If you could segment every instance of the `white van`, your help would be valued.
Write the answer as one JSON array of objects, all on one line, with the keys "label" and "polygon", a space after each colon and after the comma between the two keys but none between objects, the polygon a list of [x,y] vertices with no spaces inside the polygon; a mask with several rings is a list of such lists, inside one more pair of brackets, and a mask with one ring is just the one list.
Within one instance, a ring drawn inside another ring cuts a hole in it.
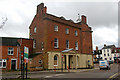
[{"label": "white van", "polygon": [[100,70],[103,69],[105,69],[110,70],[110,66],[108,62],[109,61],[99,61],[99,66]]}]

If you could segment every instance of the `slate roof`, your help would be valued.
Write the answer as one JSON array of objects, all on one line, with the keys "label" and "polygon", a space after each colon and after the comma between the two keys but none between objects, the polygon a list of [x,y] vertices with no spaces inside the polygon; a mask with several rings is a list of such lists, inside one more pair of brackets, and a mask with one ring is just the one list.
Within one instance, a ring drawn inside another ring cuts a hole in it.
[{"label": "slate roof", "polygon": [[107,45],[109,46],[104,46],[102,49],[114,48],[115,48],[115,45]]},{"label": "slate roof", "polygon": [[21,38],[19,38],[7,37],[0,37],[0,46],[15,46],[19,45],[18,40],[19,39]]}]

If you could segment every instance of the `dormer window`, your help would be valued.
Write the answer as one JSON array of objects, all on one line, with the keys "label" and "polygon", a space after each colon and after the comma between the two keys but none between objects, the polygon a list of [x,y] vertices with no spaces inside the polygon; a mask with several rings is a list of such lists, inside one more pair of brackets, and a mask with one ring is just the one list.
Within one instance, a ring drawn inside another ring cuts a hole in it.
[{"label": "dormer window", "polygon": [[36,33],[37,28],[35,26],[34,29],[34,33]]},{"label": "dormer window", "polygon": [[58,31],[58,26],[56,24],[54,27],[54,31]]}]

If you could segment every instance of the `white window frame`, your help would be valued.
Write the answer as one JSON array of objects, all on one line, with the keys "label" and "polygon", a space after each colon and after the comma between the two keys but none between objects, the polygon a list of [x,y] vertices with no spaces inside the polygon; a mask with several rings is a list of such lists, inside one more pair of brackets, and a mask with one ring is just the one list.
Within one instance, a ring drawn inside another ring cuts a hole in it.
[{"label": "white window frame", "polygon": [[[15,48],[9,47],[8,50],[8,55],[12,55],[14,55],[14,49]],[[13,54],[11,54],[11,53],[13,50]],[[11,51],[10,48],[12,48],[12,49]],[[10,54],[9,54],[9,50],[10,52]]]},{"label": "white window frame", "polygon": [[54,27],[54,31],[58,31],[58,26],[56,24]]},{"label": "white window frame", "polygon": [[75,50],[78,50],[78,42],[76,40],[75,45]]},{"label": "white window frame", "polygon": [[66,49],[69,49],[69,40],[66,40]]},{"label": "white window frame", "polygon": [[[4,68],[6,68],[7,64],[7,61],[6,59],[1,59],[0,63],[1,61],[1,65],[0,68]],[[3,66],[3,62],[5,62],[6,64],[6,66],[4,67]]]},{"label": "white window frame", "polygon": [[76,29],[75,32],[75,36],[78,36],[78,33]]},{"label": "white window frame", "polygon": [[37,28],[35,26],[34,28],[34,33],[36,33],[37,32]]},{"label": "white window frame", "polygon": [[69,28],[66,28],[66,34],[69,34]]},{"label": "white window frame", "polygon": [[[58,42],[59,44],[58,39],[58,38],[54,38],[54,44],[54,48],[58,48],[59,47]],[[56,43],[56,47],[55,45]],[[56,42],[55,40],[56,39]]]}]

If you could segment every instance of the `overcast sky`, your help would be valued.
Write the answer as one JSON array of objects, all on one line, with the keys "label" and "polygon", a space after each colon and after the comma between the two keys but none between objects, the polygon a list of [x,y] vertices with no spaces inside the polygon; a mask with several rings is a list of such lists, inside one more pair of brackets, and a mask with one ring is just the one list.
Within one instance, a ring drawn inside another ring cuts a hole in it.
[{"label": "overcast sky", "polygon": [[18,0],[0,0],[0,26],[2,22],[5,18],[6,16],[8,20],[2,29],[0,29],[0,36],[3,37],[9,36],[10,37],[19,37],[28,38],[29,36],[29,27],[36,13],[36,11],[37,5],[43,2],[46,7],[47,5],[47,13],[49,13],[59,17],[62,16],[64,16],[67,20],[72,19],[75,23],[78,18],[78,14],[87,16],[87,22],[90,27],[92,27],[93,35],[92,33],[93,39],[92,37],[93,42],[93,46],[94,50],[96,45],[97,47],[98,45],[99,49],[103,47],[104,44],[110,45],[115,44],[118,48],[118,0],[95,0],[91,0],[91,2],[88,0],[84,0],[84,2],[81,0],[62,0],[58,2],[57,0]]}]

